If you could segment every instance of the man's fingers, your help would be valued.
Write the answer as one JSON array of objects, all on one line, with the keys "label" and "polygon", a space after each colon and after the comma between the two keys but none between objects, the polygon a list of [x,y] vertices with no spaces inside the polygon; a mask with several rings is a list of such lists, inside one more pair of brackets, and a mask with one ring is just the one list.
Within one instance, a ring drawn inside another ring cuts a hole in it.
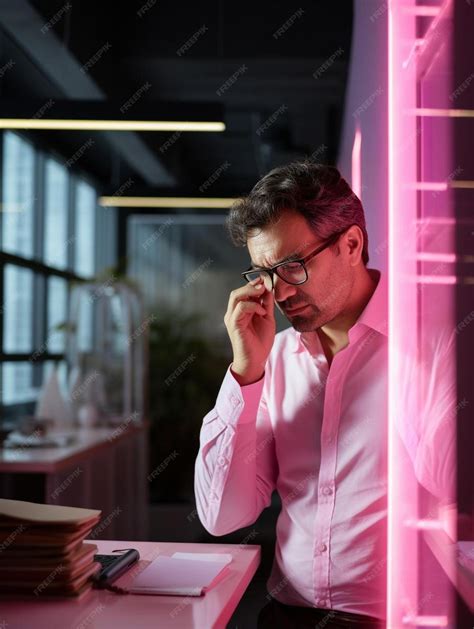
[{"label": "man's fingers", "polygon": [[266,312],[265,308],[257,302],[249,301],[240,301],[237,305],[234,311],[232,318],[236,323],[249,315],[258,314],[264,316]]},{"label": "man's fingers", "polygon": [[238,303],[242,301],[252,301],[259,298],[262,294],[263,288],[263,284],[256,285],[249,282],[248,284],[238,289],[233,290],[230,294],[227,312],[230,316],[235,309]]},{"label": "man's fingers", "polygon": [[262,296],[262,304],[266,310],[266,312],[269,316],[274,314],[274,296],[272,291],[266,290],[265,291],[265,292]]}]

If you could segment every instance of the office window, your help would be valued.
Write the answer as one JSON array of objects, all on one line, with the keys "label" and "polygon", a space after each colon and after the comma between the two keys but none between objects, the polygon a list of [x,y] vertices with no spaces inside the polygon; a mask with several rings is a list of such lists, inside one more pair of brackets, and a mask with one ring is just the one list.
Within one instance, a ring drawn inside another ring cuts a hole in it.
[{"label": "office window", "polygon": [[[0,213],[0,273],[3,278],[3,292],[0,296],[0,328],[3,332],[0,368],[0,423],[11,426],[23,415],[32,413],[41,388],[54,366],[58,366],[61,385],[65,390],[67,379],[67,364],[65,358],[67,332],[58,329],[59,325],[67,322],[69,283],[94,276],[96,272],[115,264],[115,246],[116,230],[114,209],[98,214],[96,190],[87,182],[74,176],[59,162],[48,155],[42,155],[35,146],[18,134],[5,131],[1,138],[3,155],[1,174],[2,178],[3,204]],[[81,320],[79,335],[79,350],[88,353],[95,343],[93,305],[90,299],[80,304]],[[4,254],[17,255],[21,259],[17,265]]]},{"label": "office window", "polygon": [[52,159],[47,159],[45,169],[44,242],[44,262],[50,266],[62,269],[67,267],[69,245],[72,243],[68,240],[68,175],[66,169],[56,161]]},{"label": "office window", "polygon": [[94,301],[87,296],[83,295],[80,300],[79,305],[79,316],[80,324],[77,332],[78,348],[79,352],[87,353],[92,351],[93,347],[93,329],[94,321],[93,317],[94,311]]},{"label": "office window", "polygon": [[116,259],[117,231],[117,209],[110,207],[97,207],[97,218],[96,227],[97,231],[96,242],[96,271],[114,266]]},{"label": "office window", "polygon": [[4,306],[3,319],[4,351],[11,353],[31,352],[33,340],[33,326],[32,322],[33,308],[33,272],[27,269],[7,264],[4,268]]},{"label": "office window", "polygon": [[2,251],[31,258],[34,253],[34,185],[35,156],[33,147],[29,143],[19,136],[10,132],[5,132],[3,139],[3,158],[2,181],[3,192],[2,219]]},{"label": "office window", "polygon": [[83,181],[79,181],[76,185],[75,198],[75,222],[74,247],[75,251],[74,262],[74,272],[81,276],[88,277],[94,276],[95,271],[95,232],[96,210],[96,194],[94,189],[90,185]]},{"label": "office window", "polygon": [[2,380],[3,384],[2,401],[3,405],[9,405],[35,401],[39,392],[33,385],[33,364],[29,361],[23,362],[4,362],[2,366]]},{"label": "office window", "polygon": [[51,276],[48,281],[48,288],[47,292],[48,296],[47,315],[47,345],[49,353],[62,353],[65,349],[65,332],[57,329],[58,325],[65,323],[67,318],[67,300],[68,296],[67,281],[59,277]]}]

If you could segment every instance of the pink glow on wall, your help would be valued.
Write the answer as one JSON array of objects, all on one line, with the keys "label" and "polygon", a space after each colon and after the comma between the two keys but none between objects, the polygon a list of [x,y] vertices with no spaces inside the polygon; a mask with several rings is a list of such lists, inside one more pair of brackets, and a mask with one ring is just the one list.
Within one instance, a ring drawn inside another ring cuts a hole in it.
[{"label": "pink glow on wall", "polygon": [[355,131],[354,140],[352,151],[352,189],[355,194],[362,200],[361,170],[361,149],[362,137],[361,130],[359,124],[358,124]]}]

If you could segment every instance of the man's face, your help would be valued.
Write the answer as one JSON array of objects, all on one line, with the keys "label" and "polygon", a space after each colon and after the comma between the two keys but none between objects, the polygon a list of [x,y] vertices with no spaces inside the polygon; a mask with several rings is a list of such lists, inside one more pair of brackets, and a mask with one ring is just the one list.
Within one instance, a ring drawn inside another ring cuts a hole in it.
[{"label": "man's face", "polygon": [[[306,264],[308,279],[303,285],[290,285],[274,274],[274,294],[276,305],[297,331],[304,332],[315,330],[327,324],[343,312],[351,294],[354,282],[354,267],[350,265],[344,247],[339,241],[338,245],[328,247]],[[257,267],[268,268],[295,254],[302,259],[324,242],[315,234],[302,215],[292,211],[284,211],[277,223],[250,233],[247,241],[247,245],[253,266]]]}]

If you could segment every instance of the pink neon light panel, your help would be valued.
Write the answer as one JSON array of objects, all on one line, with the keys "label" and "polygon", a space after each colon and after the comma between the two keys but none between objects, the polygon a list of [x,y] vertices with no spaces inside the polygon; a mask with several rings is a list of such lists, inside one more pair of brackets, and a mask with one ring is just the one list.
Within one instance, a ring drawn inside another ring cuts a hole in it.
[{"label": "pink neon light panel", "polygon": [[[469,575],[462,565],[463,552],[473,551],[471,513],[462,513],[458,501],[459,482],[458,427],[467,417],[459,378],[459,346],[473,337],[459,325],[473,290],[466,267],[460,265],[467,253],[459,241],[459,232],[467,219],[459,218],[458,191],[471,189],[465,175],[473,162],[460,159],[456,139],[463,119],[456,96],[455,64],[457,59],[454,37],[457,3],[440,2],[418,5],[412,0],[389,2],[388,106],[389,110],[389,317],[390,334],[389,357],[389,489],[387,587],[387,627],[462,627],[463,611],[473,604],[474,578],[469,586]],[[468,127],[474,140],[474,118]]]}]

